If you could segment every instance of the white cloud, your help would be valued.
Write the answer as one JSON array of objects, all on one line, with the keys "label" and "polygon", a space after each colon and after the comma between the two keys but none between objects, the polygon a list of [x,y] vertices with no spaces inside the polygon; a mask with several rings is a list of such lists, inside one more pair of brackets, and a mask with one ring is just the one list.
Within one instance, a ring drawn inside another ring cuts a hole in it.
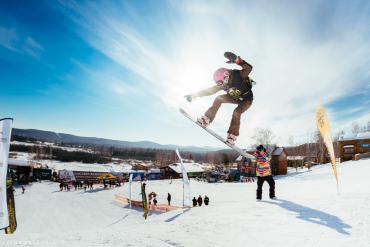
[{"label": "white cloud", "polygon": [[[79,61],[74,58],[70,58],[70,61],[78,67],[83,73],[79,73],[84,79],[84,84],[89,85],[90,88],[95,88],[97,92],[108,92],[108,95],[111,95],[112,92],[120,96],[125,95],[129,95],[137,97],[139,96],[143,96],[143,92],[136,87],[125,81],[117,77],[114,72],[109,69],[109,67],[100,66],[99,68],[94,68],[93,69],[91,65],[87,65]],[[76,80],[76,78],[72,78],[72,80]]]},{"label": "white cloud", "polygon": [[[212,73],[217,67],[226,66],[222,53],[228,49],[235,52],[253,64],[254,68],[251,76],[258,82],[254,89],[255,100],[252,107],[243,117],[239,145],[245,146],[251,143],[251,137],[256,127],[268,127],[286,143],[287,136],[304,136],[315,129],[315,108],[318,103],[325,104],[346,95],[364,86],[364,80],[369,78],[370,40],[366,23],[368,16],[360,12],[356,17],[353,9],[338,4],[330,17],[323,18],[316,13],[320,11],[320,2],[312,2],[301,4],[276,4],[268,2],[230,4],[226,1],[201,2],[197,1],[170,2],[172,10],[179,18],[170,20],[176,28],[158,33],[159,38],[168,42],[159,48],[151,37],[146,36],[145,30],[138,30],[133,27],[135,23],[126,23],[118,16],[104,10],[104,6],[88,5],[84,8],[73,3],[70,7],[79,14],[75,19],[83,28],[82,35],[92,46],[123,66],[133,71],[146,80],[161,99],[169,105],[175,107],[185,104],[182,96],[190,92],[212,85]],[[234,106],[226,106],[221,109],[213,125],[214,130],[226,132]],[[214,97],[207,97],[185,106],[193,113],[202,114],[212,102]],[[116,91],[125,92],[119,87]]]},{"label": "white cloud", "polygon": [[23,53],[30,55],[35,58],[39,58],[39,57],[44,49],[41,44],[39,44],[36,40],[29,36],[24,37],[24,36],[18,33],[15,29],[11,28],[8,29],[0,26],[0,45],[14,52],[25,54]]},{"label": "white cloud", "polygon": [[23,47],[23,51],[32,56],[36,58],[39,58],[41,54],[44,50],[43,46],[37,42],[31,37],[28,36],[25,40],[24,43]]},{"label": "white cloud", "polygon": [[16,31],[13,29],[7,29],[3,27],[0,26],[0,45],[8,49],[13,51],[17,51],[16,45],[17,41],[18,40]]}]

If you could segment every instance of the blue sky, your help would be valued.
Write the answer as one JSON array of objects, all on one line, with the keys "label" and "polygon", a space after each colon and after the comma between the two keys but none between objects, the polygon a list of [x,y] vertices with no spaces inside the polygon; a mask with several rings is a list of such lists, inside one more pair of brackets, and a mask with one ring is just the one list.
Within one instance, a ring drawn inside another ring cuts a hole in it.
[{"label": "blue sky", "polygon": [[[251,137],[257,127],[270,128],[275,134],[279,143],[285,144],[289,136],[294,136],[297,142],[302,142],[315,130],[314,111],[317,104],[321,103],[328,111],[333,131],[348,130],[354,121],[365,125],[370,119],[370,31],[370,4],[366,1],[282,1],[276,2],[260,1],[42,1],[2,1],[0,11],[0,112],[3,117],[13,117],[17,128],[34,128],[74,134],[134,141],[149,140],[165,144],[171,143],[180,145],[223,146],[180,115],[177,109],[180,105],[195,115],[201,115],[213,101],[213,96],[197,100],[190,104],[183,100],[183,95],[212,85],[211,75],[216,68],[226,66],[222,53],[227,50],[234,51],[255,66],[251,76],[258,82],[254,88],[255,100],[250,110],[244,114],[238,143],[243,147],[254,143]],[[223,136],[226,132],[234,105],[224,105],[211,127]]]}]

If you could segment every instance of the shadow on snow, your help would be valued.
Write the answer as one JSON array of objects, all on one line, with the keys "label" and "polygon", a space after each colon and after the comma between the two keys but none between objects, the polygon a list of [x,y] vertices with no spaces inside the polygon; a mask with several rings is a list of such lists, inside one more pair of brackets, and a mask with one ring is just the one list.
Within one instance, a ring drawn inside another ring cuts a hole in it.
[{"label": "shadow on snow", "polygon": [[349,233],[347,230],[351,228],[351,226],[343,222],[339,217],[314,209],[292,202],[285,200],[277,199],[273,201],[262,201],[265,203],[273,204],[281,207],[287,210],[297,213],[297,218],[313,223],[328,227],[334,229],[339,233],[349,235]]},{"label": "shadow on snow", "polygon": [[164,221],[166,222],[170,222],[174,220],[183,214],[191,210],[189,209],[191,208],[186,208],[188,209],[183,210],[179,213],[170,218]]}]

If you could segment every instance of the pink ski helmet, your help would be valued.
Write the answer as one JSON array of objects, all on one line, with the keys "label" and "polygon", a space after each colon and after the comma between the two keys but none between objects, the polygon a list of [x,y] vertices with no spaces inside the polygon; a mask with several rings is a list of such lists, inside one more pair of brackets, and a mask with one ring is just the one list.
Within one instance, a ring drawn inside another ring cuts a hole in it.
[{"label": "pink ski helmet", "polygon": [[223,81],[226,75],[227,77],[230,73],[230,70],[226,68],[220,68],[216,70],[213,75],[214,82],[216,83],[220,81]]}]

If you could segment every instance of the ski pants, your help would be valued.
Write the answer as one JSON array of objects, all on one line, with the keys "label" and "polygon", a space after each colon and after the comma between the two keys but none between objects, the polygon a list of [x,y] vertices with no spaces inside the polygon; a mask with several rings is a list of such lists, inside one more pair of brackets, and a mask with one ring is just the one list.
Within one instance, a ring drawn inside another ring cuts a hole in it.
[{"label": "ski pants", "polygon": [[273,175],[268,175],[270,176],[258,177],[257,184],[257,199],[262,199],[262,187],[264,182],[267,181],[267,184],[268,182],[270,188],[269,189],[269,197],[271,198],[275,197],[275,182],[272,176]]},{"label": "ski pants", "polygon": [[233,113],[228,132],[226,133],[232,134],[239,137],[240,121],[241,117],[242,113],[243,113],[248,110],[252,103],[252,100],[248,100],[240,101],[233,98],[229,95],[227,94],[223,94],[225,95],[220,95],[216,97],[211,107],[206,111],[205,116],[207,116],[210,120],[211,123],[214,119],[218,110],[223,103],[228,103],[237,104],[238,106],[234,109]]}]

